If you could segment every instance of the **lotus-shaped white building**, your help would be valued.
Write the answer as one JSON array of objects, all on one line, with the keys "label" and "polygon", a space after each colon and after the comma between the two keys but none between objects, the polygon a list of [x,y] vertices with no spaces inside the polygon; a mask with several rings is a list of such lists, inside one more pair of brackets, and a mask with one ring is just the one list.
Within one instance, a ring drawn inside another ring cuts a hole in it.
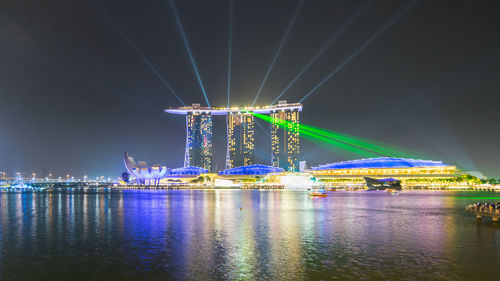
[{"label": "lotus-shaped white building", "polygon": [[158,185],[160,181],[164,177],[169,174],[169,169],[165,166],[160,165],[158,164],[150,166],[144,161],[140,161],[136,163],[133,157],[129,156],[126,151],[124,157],[124,162],[125,166],[130,174],[136,178],[138,184]]}]

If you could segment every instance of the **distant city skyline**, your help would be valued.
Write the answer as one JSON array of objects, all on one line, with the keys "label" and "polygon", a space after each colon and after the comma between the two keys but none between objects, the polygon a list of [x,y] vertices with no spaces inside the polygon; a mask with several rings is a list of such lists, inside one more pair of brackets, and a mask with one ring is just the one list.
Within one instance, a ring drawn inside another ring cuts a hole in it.
[{"label": "distant city skyline", "polygon": [[[216,107],[274,104],[278,98],[305,104],[299,120],[303,123],[408,148],[467,171],[480,171],[489,177],[500,177],[498,93],[500,89],[500,39],[497,35],[500,22],[495,9],[499,4],[495,1],[353,1],[343,2],[321,1],[253,1],[249,2],[225,1],[133,1],[101,0],[78,2],[53,1],[48,3],[20,0],[0,3],[0,121],[0,171],[12,175],[19,171],[38,174],[118,177],[123,170],[122,155],[126,151],[141,159],[175,168],[184,166],[185,117],[164,114],[163,109],[199,103]],[[309,166],[360,158],[356,154],[339,155],[301,138],[300,143],[301,160],[306,160]],[[269,164],[271,149],[269,124],[256,118],[254,130],[255,144],[254,163]],[[225,169],[227,156],[226,122],[213,122],[213,165],[218,170]]]}]

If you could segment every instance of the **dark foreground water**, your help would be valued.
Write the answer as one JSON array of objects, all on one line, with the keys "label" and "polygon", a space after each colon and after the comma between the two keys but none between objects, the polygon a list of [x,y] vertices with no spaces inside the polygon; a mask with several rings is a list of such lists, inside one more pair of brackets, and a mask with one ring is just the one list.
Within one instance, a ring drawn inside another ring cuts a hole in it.
[{"label": "dark foreground water", "polygon": [[500,201],[500,193],[472,192],[438,192],[434,191],[402,192],[400,196],[392,196],[384,192],[333,192],[326,198],[309,198],[306,192],[278,191],[132,191],[78,194],[64,193],[0,193],[0,280],[166,280],[178,279],[201,280],[330,280],[334,279],[343,280],[500,280],[500,227],[489,220],[477,222],[473,215],[464,212],[465,205],[486,198],[480,201]]}]

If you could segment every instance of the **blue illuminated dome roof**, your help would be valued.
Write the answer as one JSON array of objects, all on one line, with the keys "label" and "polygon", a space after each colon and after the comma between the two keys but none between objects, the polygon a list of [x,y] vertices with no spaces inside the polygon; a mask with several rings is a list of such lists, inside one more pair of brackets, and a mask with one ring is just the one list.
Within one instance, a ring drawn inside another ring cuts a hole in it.
[{"label": "blue illuminated dome roof", "polygon": [[338,162],[322,165],[315,167],[310,168],[313,170],[319,170],[342,169],[352,169],[375,168],[404,168],[427,167],[450,167],[451,165],[444,164],[442,161],[438,161],[415,159],[402,158],[386,157],[381,157],[377,158],[373,158],[354,160]]},{"label": "blue illuminated dome roof", "polygon": [[219,175],[265,175],[271,173],[282,172],[285,170],[284,169],[277,167],[270,166],[258,164],[253,164],[255,165],[250,165],[237,167],[229,169],[219,172]]},{"label": "blue illuminated dome roof", "polygon": [[175,176],[194,175],[199,175],[204,173],[208,173],[208,170],[203,168],[190,166],[188,167],[184,167],[180,168],[172,169],[169,175],[171,176]]}]

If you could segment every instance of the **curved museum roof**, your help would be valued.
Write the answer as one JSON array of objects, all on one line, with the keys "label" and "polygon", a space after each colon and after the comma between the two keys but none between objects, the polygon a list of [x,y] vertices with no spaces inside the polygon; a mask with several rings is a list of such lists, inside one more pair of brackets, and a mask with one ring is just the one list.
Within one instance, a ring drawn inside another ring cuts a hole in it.
[{"label": "curved museum roof", "polygon": [[437,161],[417,159],[402,158],[388,157],[381,157],[377,158],[373,158],[354,160],[331,163],[310,168],[313,170],[319,170],[342,169],[352,169],[385,168],[404,168],[427,167],[451,167],[452,165],[445,164],[441,161]]},{"label": "curved museum roof", "polygon": [[159,179],[165,177],[166,174],[168,174],[168,168],[164,166],[158,165],[154,165],[150,166],[144,161],[140,161],[136,163],[133,157],[129,156],[127,152],[125,152],[124,159],[124,163],[129,173],[139,179]]},{"label": "curved museum roof", "polygon": [[279,172],[283,172],[285,170],[284,169],[276,167],[258,164],[254,164],[252,165],[242,166],[229,169],[219,172],[219,175],[263,175],[271,173]]}]

